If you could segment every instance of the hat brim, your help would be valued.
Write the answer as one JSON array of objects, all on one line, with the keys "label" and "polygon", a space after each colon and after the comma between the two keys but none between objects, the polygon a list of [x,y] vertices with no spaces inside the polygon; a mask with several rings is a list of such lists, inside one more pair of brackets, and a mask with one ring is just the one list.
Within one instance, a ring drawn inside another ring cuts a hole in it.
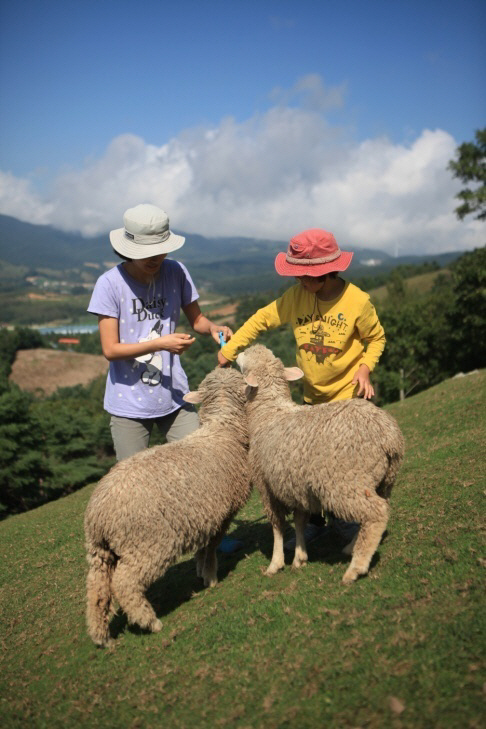
[{"label": "hat brim", "polygon": [[353,252],[341,252],[338,258],[328,263],[310,264],[304,264],[302,265],[290,263],[286,260],[286,253],[282,252],[276,255],[275,264],[276,271],[279,275],[286,276],[291,276],[295,277],[304,276],[318,277],[331,272],[340,272],[346,270],[349,266],[353,257]]},{"label": "hat brim", "polygon": [[110,232],[110,242],[115,251],[126,258],[137,259],[141,259],[169,253],[179,249],[184,245],[185,238],[170,232],[168,239],[160,243],[150,243],[144,244],[136,243],[127,239],[125,235],[125,228],[120,228]]}]

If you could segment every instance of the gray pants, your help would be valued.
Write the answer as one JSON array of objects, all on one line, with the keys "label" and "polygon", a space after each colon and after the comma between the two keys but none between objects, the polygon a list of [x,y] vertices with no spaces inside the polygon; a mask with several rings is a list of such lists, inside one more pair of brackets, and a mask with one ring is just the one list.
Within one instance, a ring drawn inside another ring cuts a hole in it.
[{"label": "gray pants", "polygon": [[199,420],[196,410],[191,406],[186,406],[166,416],[147,419],[133,419],[111,415],[110,425],[117,461],[123,460],[148,447],[150,438],[154,423],[169,442],[180,440],[199,427]]}]

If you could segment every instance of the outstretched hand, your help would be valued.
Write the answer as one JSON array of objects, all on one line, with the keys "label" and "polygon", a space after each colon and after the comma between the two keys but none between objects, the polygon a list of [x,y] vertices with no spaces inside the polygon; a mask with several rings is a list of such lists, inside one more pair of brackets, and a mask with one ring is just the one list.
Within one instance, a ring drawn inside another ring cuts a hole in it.
[{"label": "outstretched hand", "polygon": [[168,351],[177,355],[181,354],[189,348],[194,342],[195,338],[188,334],[175,332],[174,333],[162,336],[158,339],[159,349]]},{"label": "outstretched hand", "polygon": [[371,383],[370,378],[370,371],[367,365],[362,364],[355,373],[351,384],[359,384],[357,395],[359,396],[363,396],[364,399],[371,399],[374,395],[374,389]]}]

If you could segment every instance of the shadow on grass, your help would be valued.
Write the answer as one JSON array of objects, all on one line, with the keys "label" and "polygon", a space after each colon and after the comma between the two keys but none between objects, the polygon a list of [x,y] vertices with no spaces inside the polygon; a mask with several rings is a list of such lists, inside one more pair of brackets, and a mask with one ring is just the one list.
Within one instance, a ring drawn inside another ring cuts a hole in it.
[{"label": "shadow on grass", "polygon": [[[201,579],[197,577],[195,559],[193,558],[169,567],[165,574],[153,583],[147,591],[147,597],[159,619],[171,613],[205,588]],[[270,563],[273,547],[273,534],[270,524],[263,517],[250,523],[237,518],[233,521],[233,528],[230,537],[241,542],[243,546],[230,554],[218,552],[218,579],[221,583],[233,572],[239,561],[256,552],[263,554]],[[344,543],[333,538],[331,534],[326,533],[308,545],[309,562],[319,562],[330,565],[349,562],[349,558],[342,554]],[[136,634],[143,634],[147,632],[135,625],[128,625],[127,618],[123,613],[119,613],[112,620],[110,626],[110,634],[114,639],[127,629]],[[291,565],[293,558],[293,552],[285,552],[285,565]],[[286,540],[294,534],[291,522],[287,522]],[[373,569],[379,561],[379,556],[376,552],[369,569]]]}]

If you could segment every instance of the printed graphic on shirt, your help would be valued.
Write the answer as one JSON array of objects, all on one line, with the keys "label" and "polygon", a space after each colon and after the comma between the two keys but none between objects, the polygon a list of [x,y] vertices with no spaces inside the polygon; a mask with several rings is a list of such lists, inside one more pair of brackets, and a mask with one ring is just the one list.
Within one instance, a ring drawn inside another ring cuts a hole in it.
[{"label": "printed graphic on shirt", "polygon": [[[301,325],[313,322],[312,323],[310,340],[299,345],[299,349],[306,353],[309,361],[315,358],[317,364],[323,364],[326,358],[332,354],[336,355],[341,353],[342,349],[334,345],[343,343],[343,336],[348,326],[345,320],[344,315],[340,313],[336,316],[321,315],[319,312],[310,316],[301,317],[297,319],[297,323]],[[324,331],[324,322],[328,325],[330,332]],[[309,334],[308,327],[302,333]],[[325,343],[325,337],[329,338]]]},{"label": "printed graphic on shirt", "polygon": [[[162,377],[162,356],[158,353],[146,353],[135,358],[135,361],[146,364],[146,370],[143,371],[141,375],[141,380],[143,384],[153,386],[160,384]],[[161,321],[158,320],[147,337],[143,337],[138,340],[140,342],[146,342],[161,336]]]},{"label": "printed graphic on shirt", "polygon": [[[159,296],[156,299],[155,294],[151,299],[146,301],[139,297],[132,299],[131,315],[137,317],[137,322],[150,321],[157,320],[150,330],[147,336],[139,338],[137,342],[146,342],[157,338],[163,335],[162,329],[163,325],[161,320],[164,314],[164,309],[167,303],[167,299]],[[160,384],[162,379],[162,370],[163,362],[161,353],[148,353],[135,358],[136,362],[146,365],[146,369],[142,372],[140,377],[142,384],[150,386],[155,386]],[[137,363],[135,367],[139,366]]]},{"label": "printed graphic on shirt", "polygon": [[163,297],[156,298],[153,295],[152,299],[145,301],[142,298],[138,297],[132,299],[132,303],[131,314],[136,316],[138,322],[148,320],[159,319],[163,318],[164,309],[167,303],[167,299]]}]

